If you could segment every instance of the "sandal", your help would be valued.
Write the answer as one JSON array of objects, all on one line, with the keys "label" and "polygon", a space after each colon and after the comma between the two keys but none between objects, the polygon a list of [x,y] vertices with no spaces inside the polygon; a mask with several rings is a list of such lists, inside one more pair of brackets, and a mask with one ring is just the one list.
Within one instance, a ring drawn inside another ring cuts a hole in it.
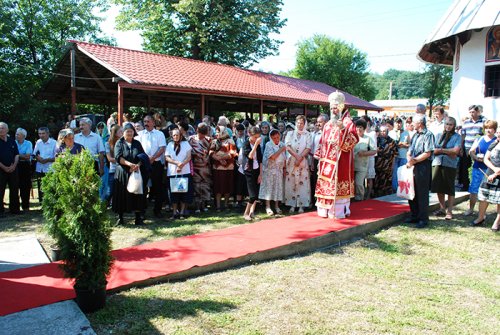
[{"label": "sandal", "polygon": [[452,213],[447,213],[445,217],[445,220],[452,220],[453,218],[453,217]]},{"label": "sandal", "polygon": [[271,208],[267,207],[269,208],[266,208],[266,211],[267,215],[271,216],[275,214],[274,213]]},{"label": "sandal", "polygon": [[252,221],[252,217],[249,215],[244,215],[244,219],[247,221]]},{"label": "sandal", "polygon": [[473,214],[474,213],[473,210],[468,209],[462,214],[465,216],[469,216]]},{"label": "sandal", "polygon": [[446,215],[445,210],[441,208],[439,209],[434,211],[433,214],[435,216],[441,216]]},{"label": "sandal", "polygon": [[281,213],[282,215],[282,210],[278,207],[276,207],[275,210],[276,214],[280,215]]}]

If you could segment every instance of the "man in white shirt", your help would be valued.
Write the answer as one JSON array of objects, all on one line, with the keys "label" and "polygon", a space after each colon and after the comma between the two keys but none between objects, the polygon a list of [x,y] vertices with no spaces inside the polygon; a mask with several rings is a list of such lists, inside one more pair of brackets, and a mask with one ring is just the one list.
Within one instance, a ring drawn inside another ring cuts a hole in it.
[{"label": "man in white shirt", "polygon": [[97,134],[91,131],[92,122],[89,118],[85,117],[79,120],[79,127],[81,132],[75,135],[74,141],[90,151],[90,153],[94,156],[96,161],[95,165],[96,169],[101,177],[104,173],[104,161],[105,149],[103,141],[101,137]]},{"label": "man in white shirt", "polygon": [[437,135],[443,133],[444,129],[445,121],[445,111],[443,107],[442,106],[438,106],[434,108],[433,113],[434,120],[431,122],[428,128],[434,135],[437,139]]},{"label": "man in white shirt", "polygon": [[155,129],[155,122],[152,115],[146,115],[143,120],[145,129],[139,132],[136,138],[141,144],[145,152],[148,156],[152,167],[151,178],[151,186],[150,194],[155,198],[154,215],[159,218],[162,217],[161,211],[164,198],[164,185],[163,180],[164,166],[163,159],[166,147],[166,141],[164,133]]},{"label": "man in white shirt", "polygon": [[41,180],[49,170],[55,159],[57,144],[56,140],[49,138],[49,129],[46,127],[40,127],[38,130],[38,134],[40,138],[36,143],[33,152],[34,157],[37,161],[36,166],[37,183],[39,195],[39,201],[41,202],[43,198],[43,193],[41,190]]}]

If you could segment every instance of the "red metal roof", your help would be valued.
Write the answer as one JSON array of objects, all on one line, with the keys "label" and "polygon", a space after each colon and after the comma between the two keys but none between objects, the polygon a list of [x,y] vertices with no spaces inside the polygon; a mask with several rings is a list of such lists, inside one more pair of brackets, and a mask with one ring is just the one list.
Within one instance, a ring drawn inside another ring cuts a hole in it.
[{"label": "red metal roof", "polygon": [[[171,89],[202,93],[260,99],[324,105],[328,104],[328,95],[337,89],[323,83],[244,69],[232,66],[160,54],[76,41],[68,41],[75,45],[79,50],[115,74],[134,86],[156,86]],[[356,108],[371,110],[382,110],[382,108],[344,92],[346,99],[346,105]]]}]

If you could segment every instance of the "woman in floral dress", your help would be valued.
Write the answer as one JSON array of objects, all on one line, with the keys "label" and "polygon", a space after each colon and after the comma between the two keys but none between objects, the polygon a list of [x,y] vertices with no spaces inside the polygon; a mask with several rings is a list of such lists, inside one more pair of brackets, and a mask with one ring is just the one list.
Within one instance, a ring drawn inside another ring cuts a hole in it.
[{"label": "woman in floral dress", "polygon": [[197,134],[190,137],[188,141],[192,148],[191,152],[193,167],[193,182],[196,208],[195,212],[200,214],[201,210],[207,211],[206,205],[211,199],[211,194],[212,178],[209,154],[211,139],[208,135],[210,128],[204,123],[200,123],[197,128]]},{"label": "woman in floral dress", "polygon": [[376,175],[374,181],[374,191],[375,197],[379,197],[391,194],[393,193],[392,184],[392,177],[393,163],[398,151],[397,144],[392,138],[388,136],[388,128],[383,125],[380,129],[380,133],[377,139],[377,155],[375,159],[375,169]]},{"label": "woman in floral dress", "polygon": [[285,194],[285,204],[290,207],[290,213],[294,213],[297,206],[300,214],[304,211],[304,207],[309,207],[311,199],[311,191],[309,169],[308,160],[307,158],[311,149],[312,143],[312,136],[306,129],[306,117],[300,114],[296,119],[296,129],[287,133],[285,143],[287,149],[288,155],[286,163]]},{"label": "woman in floral dress", "polygon": [[276,214],[281,214],[281,211],[279,207],[279,202],[283,200],[284,169],[286,158],[286,147],[284,143],[280,141],[280,135],[279,131],[274,129],[270,133],[271,140],[267,143],[264,151],[263,162],[262,180],[259,192],[259,198],[266,201],[266,211],[268,215],[275,215],[269,203],[274,200]]}]

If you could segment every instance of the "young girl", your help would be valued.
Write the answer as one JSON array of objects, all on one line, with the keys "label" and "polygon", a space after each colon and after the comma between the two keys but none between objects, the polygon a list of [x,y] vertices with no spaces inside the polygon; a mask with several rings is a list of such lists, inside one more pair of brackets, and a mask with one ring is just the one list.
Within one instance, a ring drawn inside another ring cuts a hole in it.
[{"label": "young girl", "polygon": [[259,198],[266,201],[266,211],[268,215],[275,215],[270,205],[271,200],[275,201],[275,208],[276,214],[281,214],[281,210],[279,207],[279,202],[283,200],[284,189],[283,188],[284,183],[283,174],[286,158],[286,147],[284,143],[280,141],[280,135],[279,131],[274,129],[270,133],[271,141],[268,142],[265,147],[262,166],[262,182],[260,186]]},{"label": "young girl", "polygon": [[260,150],[261,136],[260,138],[261,133],[259,127],[251,126],[248,131],[249,136],[245,142],[243,148],[243,156],[242,167],[243,165],[249,196],[249,201],[247,204],[244,214],[245,220],[250,221],[254,218],[254,213],[259,194],[259,185],[261,182],[262,174],[261,176],[262,169],[261,165],[262,161],[262,151]]}]

